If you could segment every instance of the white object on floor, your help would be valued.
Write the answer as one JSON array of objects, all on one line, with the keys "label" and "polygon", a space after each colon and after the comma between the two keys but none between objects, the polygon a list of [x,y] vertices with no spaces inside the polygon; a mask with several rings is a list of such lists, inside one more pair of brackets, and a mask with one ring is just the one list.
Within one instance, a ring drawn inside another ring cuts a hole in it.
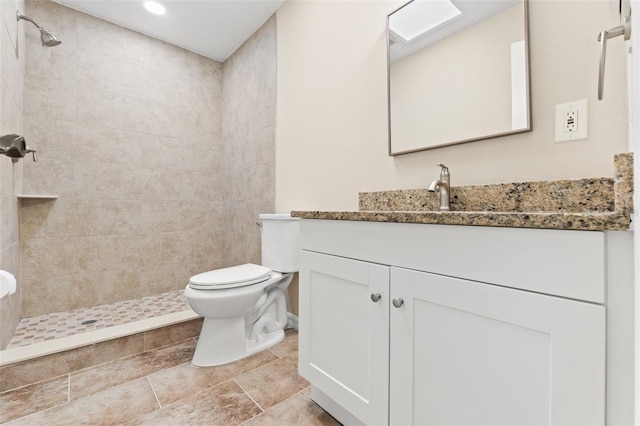
[{"label": "white object on floor", "polygon": [[0,299],[8,295],[14,294],[16,291],[16,280],[14,276],[9,272],[4,270],[0,270]]}]

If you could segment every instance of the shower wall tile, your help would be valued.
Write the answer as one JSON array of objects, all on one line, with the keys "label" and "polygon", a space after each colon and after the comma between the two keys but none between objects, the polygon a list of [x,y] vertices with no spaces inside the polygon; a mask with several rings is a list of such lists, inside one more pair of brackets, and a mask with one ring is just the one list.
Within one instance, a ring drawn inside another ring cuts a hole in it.
[{"label": "shower wall tile", "polygon": [[[3,156],[0,160],[0,269],[10,272],[17,280],[17,291],[0,299],[0,350],[4,349],[8,344],[22,315],[21,298],[22,281],[20,270],[19,233],[19,201],[15,195],[21,191],[23,167],[21,163],[13,163],[10,158]],[[25,58],[24,51],[25,35],[24,26],[18,26],[16,19],[16,10],[24,10],[24,2],[20,0],[0,0],[0,134],[23,133],[23,103]]]},{"label": "shower wall tile", "polygon": [[75,162],[75,174],[78,184],[73,194],[79,198],[90,198],[121,199],[126,198],[134,192],[131,186],[136,183],[130,167],[126,165],[106,163],[95,163]]},{"label": "shower wall tile", "polygon": [[[100,51],[81,48],[76,49],[75,68],[75,81],[77,85],[83,86],[116,93],[121,92],[121,87],[123,86],[124,72],[122,65]],[[56,77],[54,73],[56,70],[52,65],[52,76]]]},{"label": "shower wall tile", "polygon": [[183,207],[185,203],[181,200],[157,200],[144,200],[141,202],[140,219],[140,232],[144,233],[148,233],[156,231],[165,232],[169,232],[182,231],[186,229],[186,218],[183,214]]},{"label": "shower wall tile", "polygon": [[123,97],[121,104],[119,106],[122,112],[122,120],[121,125],[124,129],[161,136],[167,136],[179,138],[191,138],[195,136],[194,129],[195,119],[191,111],[187,111],[174,105],[167,105],[158,103],[145,99],[130,97]]},{"label": "shower wall tile", "polygon": [[80,13],[76,13],[77,44],[79,48],[97,52],[101,55],[110,59],[111,61],[123,59],[127,30],[122,27],[92,16]]},{"label": "shower wall tile", "polygon": [[[25,57],[25,71],[33,76],[45,79],[51,78],[51,61],[52,49],[41,48],[40,32],[36,30],[32,29],[29,31],[25,31],[25,38],[26,48],[33,51],[33,53]],[[32,25],[25,22],[24,25]],[[34,49],[34,47],[38,47],[38,49]]]},{"label": "shower wall tile", "polygon": [[224,148],[223,176],[227,184],[223,190],[225,226],[223,233],[224,264],[231,265],[242,259],[260,263],[260,233],[255,224],[260,213],[273,213],[275,202],[275,121],[276,81],[275,18],[273,16],[223,64],[223,103],[222,112]]},{"label": "shower wall tile", "polygon": [[75,162],[88,163],[139,164],[142,160],[142,151],[143,141],[151,136],[121,130],[98,126],[94,126],[59,120],[51,120],[50,133],[50,152],[44,155],[54,158],[70,160]]},{"label": "shower wall tile", "polygon": [[74,258],[75,249],[73,240],[68,238],[60,237],[58,238],[45,238],[21,239],[21,256],[22,278],[25,280],[37,280],[41,281],[49,277],[69,275],[75,273]]},{"label": "shower wall tile", "polygon": [[86,301],[90,301],[95,305],[100,304],[101,296],[106,296],[104,285],[103,275],[99,273],[91,274],[77,274],[31,280],[26,278],[25,283],[23,310],[25,317],[37,316],[47,313],[78,309],[85,306]]},{"label": "shower wall tile", "polygon": [[181,169],[181,170],[198,169],[203,167],[207,168],[208,164],[203,162],[203,164],[196,167],[194,163],[198,163],[200,158],[201,150],[201,144],[186,144],[183,139],[169,137],[147,136],[141,140],[141,148],[145,166],[152,168]]},{"label": "shower wall tile", "polygon": [[137,251],[144,246],[141,241],[147,236],[144,235],[97,235],[92,236],[65,238],[73,244],[73,254],[71,268],[72,273],[80,274],[94,272],[100,272],[120,269],[128,267],[133,267],[131,259],[135,256],[136,258],[144,256]]},{"label": "shower wall tile", "polygon": [[[7,194],[14,195],[14,165],[10,158],[2,156],[0,159],[0,194]],[[2,109],[0,105],[0,114],[2,114]],[[0,90],[0,96],[2,96],[2,90]]]},{"label": "shower wall tile", "polygon": [[[52,1],[32,0],[27,0],[24,7],[20,10],[26,15],[32,18],[37,22],[49,29],[62,41],[64,46],[77,46],[77,28],[76,15],[68,13],[68,8]],[[28,51],[27,56],[32,54]],[[35,34],[39,37],[37,30]],[[43,47],[38,46],[40,50]],[[56,50],[60,47],[59,45]]]},{"label": "shower wall tile", "polygon": [[21,101],[19,82],[19,76],[23,71],[19,54],[19,47],[16,41],[16,34],[12,35],[3,27],[0,33],[0,44],[2,47],[0,50],[0,75],[10,90],[11,97],[19,106]]},{"label": "shower wall tile", "polygon": [[141,201],[135,200],[85,199],[61,198],[52,203],[50,209],[47,213],[47,236],[76,236],[99,235],[129,234],[138,232],[140,228],[140,223],[131,219],[141,216]]},{"label": "shower wall tile", "polygon": [[26,161],[22,161],[24,170],[23,192],[26,194],[50,194],[57,195],[61,197],[72,197],[75,193],[74,189],[76,184],[74,173],[74,163],[69,161],[50,158],[43,156],[39,156],[39,162],[32,162],[29,157],[25,157]]},{"label": "shower wall tile", "polygon": [[51,208],[53,204],[52,200],[44,199],[39,199],[23,199],[20,212],[20,239],[23,240],[38,238],[43,238],[49,236],[47,219]]},{"label": "shower wall tile", "polygon": [[0,235],[0,248],[8,247],[18,242],[18,201],[15,196],[5,195],[0,195],[0,226],[3,231]]},{"label": "shower wall tile", "polygon": [[[124,60],[133,63],[147,67],[159,72],[165,73],[183,78],[199,80],[208,75],[215,75],[215,68],[220,67],[220,63],[203,57],[194,53],[171,45],[165,42],[149,37],[141,37],[139,34],[128,30],[125,34],[125,39]],[[217,75],[215,78],[219,79],[221,75]]]},{"label": "shower wall tile", "polygon": [[[25,78],[19,70],[12,79],[24,80],[24,96],[25,132],[39,153],[39,163],[24,162],[24,191],[36,194],[52,193],[61,197],[54,201],[24,200],[20,220],[26,312],[30,315],[118,301],[183,288],[189,277],[204,270],[260,260],[260,235],[255,223],[259,212],[273,212],[274,200],[273,180],[275,133],[275,17],[271,19],[224,64],[68,8],[50,0],[28,1],[25,13],[46,24],[64,43],[53,49],[43,49],[29,33]],[[6,119],[3,112],[0,118],[21,128],[23,119]],[[44,294],[50,299],[46,305],[38,299]],[[7,167],[1,164],[0,173],[7,174]]]},{"label": "shower wall tile", "polygon": [[210,200],[217,201],[222,200],[221,193],[223,184],[221,174],[201,171],[183,171],[180,175],[182,181],[180,191],[184,200],[190,201],[205,200]]},{"label": "shower wall tile", "polygon": [[122,95],[87,87],[77,86],[77,122],[92,125],[123,129],[124,117],[124,107],[125,101]]},{"label": "shower wall tile", "polygon": [[[125,62],[121,64],[122,68],[122,80],[119,89],[119,93],[132,97],[142,99],[156,103],[174,106],[180,108],[189,107],[199,94],[190,91],[189,82],[178,78],[173,74],[165,72],[160,72],[148,67],[132,63]],[[153,74],[153,78],[148,77]]]},{"label": "shower wall tile", "polygon": [[207,234],[202,234],[196,231],[190,231],[188,235],[191,244],[193,248],[193,254],[190,260],[194,265],[201,268],[194,271],[196,273],[218,268],[222,266],[223,262],[223,233],[219,231]]},{"label": "shower wall tile", "polygon": [[15,94],[11,92],[10,88],[6,85],[4,80],[2,80],[0,86],[0,95],[3,97],[0,100],[0,111],[2,111],[2,115],[0,118],[0,129],[2,129],[3,134],[10,133],[14,133],[21,134],[23,127],[22,111],[20,105],[22,97],[20,96],[19,100],[14,98]]},{"label": "shower wall tile", "polygon": [[270,200],[275,199],[275,163],[264,163],[256,167],[255,171],[257,179],[256,180],[256,184],[252,188],[251,200]]},{"label": "shower wall tile", "polygon": [[147,294],[139,294],[140,290],[144,289],[146,293],[157,294],[184,288],[188,282],[190,276],[200,272],[189,267],[189,263],[181,262],[167,262],[162,264],[143,267],[140,267],[136,272],[138,276],[140,286],[131,289],[137,292],[134,297],[141,297]]},{"label": "shower wall tile", "polygon": [[50,78],[46,79],[27,73],[24,80],[24,112],[25,114],[48,118],[55,118],[65,120],[74,120],[76,116],[76,89],[75,85],[65,82],[59,82]]},{"label": "shower wall tile", "polygon": [[27,115],[23,115],[23,122],[24,130],[23,134],[29,146],[37,149],[37,156],[49,156],[49,151],[50,147],[49,143],[50,125],[51,120],[44,118]]},{"label": "shower wall tile", "polygon": [[271,125],[259,130],[256,134],[256,158],[257,164],[275,163],[275,146],[273,142],[275,139],[275,125]]}]

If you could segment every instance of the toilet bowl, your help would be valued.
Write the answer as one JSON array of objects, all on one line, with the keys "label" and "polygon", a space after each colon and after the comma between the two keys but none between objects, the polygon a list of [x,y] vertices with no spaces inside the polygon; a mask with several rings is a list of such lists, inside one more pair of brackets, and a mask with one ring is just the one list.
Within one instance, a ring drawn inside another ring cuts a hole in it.
[{"label": "toilet bowl", "polygon": [[262,230],[262,265],[248,263],[241,265],[204,272],[191,277],[183,293],[189,305],[200,316],[205,317],[192,362],[195,366],[213,366],[228,363],[267,349],[283,340],[287,317],[287,288],[297,270],[298,260],[298,220],[287,215],[260,215],[260,223]]}]

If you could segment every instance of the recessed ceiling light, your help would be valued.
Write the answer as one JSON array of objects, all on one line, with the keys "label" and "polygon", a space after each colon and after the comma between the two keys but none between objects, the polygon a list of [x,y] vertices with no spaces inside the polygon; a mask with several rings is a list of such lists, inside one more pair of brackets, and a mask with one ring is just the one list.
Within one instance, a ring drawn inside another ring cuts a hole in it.
[{"label": "recessed ceiling light", "polygon": [[160,15],[165,14],[166,10],[166,8],[161,4],[157,2],[153,1],[147,1],[144,3],[144,7],[151,13]]},{"label": "recessed ceiling light", "polygon": [[432,30],[449,22],[458,17],[463,13],[449,0],[414,0],[390,16],[389,25],[389,29],[405,41],[409,42]]}]

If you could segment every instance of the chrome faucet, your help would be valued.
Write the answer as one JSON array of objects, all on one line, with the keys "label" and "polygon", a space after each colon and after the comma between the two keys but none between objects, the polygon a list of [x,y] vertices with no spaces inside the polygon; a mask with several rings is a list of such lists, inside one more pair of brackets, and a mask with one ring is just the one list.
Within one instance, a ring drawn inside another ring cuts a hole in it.
[{"label": "chrome faucet", "polygon": [[446,165],[441,164],[437,164],[441,169],[440,178],[432,182],[428,189],[429,192],[434,192],[439,189],[440,195],[440,202],[439,211],[450,211],[450,175],[449,170]]}]

